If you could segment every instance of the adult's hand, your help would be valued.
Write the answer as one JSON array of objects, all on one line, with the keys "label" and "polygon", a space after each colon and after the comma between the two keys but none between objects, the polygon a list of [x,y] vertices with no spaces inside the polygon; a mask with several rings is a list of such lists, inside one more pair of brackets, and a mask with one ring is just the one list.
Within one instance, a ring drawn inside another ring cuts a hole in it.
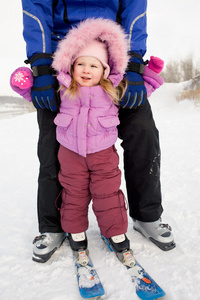
[{"label": "adult's hand", "polygon": [[51,67],[52,59],[50,54],[42,53],[40,53],[33,56],[30,61],[34,79],[33,82],[33,86],[31,91],[31,95],[32,101],[34,105],[37,109],[49,109],[52,111],[58,111],[59,96],[57,91],[58,85],[57,79],[56,78]]},{"label": "adult's hand", "polygon": [[127,71],[125,75],[126,81],[127,79],[128,86],[126,90],[125,94],[121,102],[121,107],[124,108],[131,109],[135,108],[139,106],[146,101],[147,97],[147,93],[142,74],[144,70],[144,63],[142,57],[138,54],[132,54],[133,56],[130,60]]}]

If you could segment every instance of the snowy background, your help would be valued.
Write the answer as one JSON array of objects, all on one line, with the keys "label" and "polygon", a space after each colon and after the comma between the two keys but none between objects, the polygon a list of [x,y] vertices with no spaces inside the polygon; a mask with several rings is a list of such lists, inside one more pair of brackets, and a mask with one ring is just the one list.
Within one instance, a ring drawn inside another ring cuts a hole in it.
[{"label": "snowy background", "polygon": [[[132,229],[132,222],[129,218],[128,236],[136,258],[166,292],[165,300],[200,300],[199,284],[200,280],[200,258],[199,253],[200,231],[200,140],[199,136],[200,120],[200,108],[191,101],[176,102],[176,97],[185,84],[166,84],[150,98],[155,120],[160,133],[160,139],[162,154],[162,163],[161,176],[164,212],[162,218],[172,226],[177,247],[171,251],[165,253]],[[0,229],[1,238],[0,249],[0,300],[80,300],[71,251],[66,241],[47,263],[43,264],[34,263],[31,259],[32,253],[32,239],[38,234],[36,204],[38,166],[37,149],[38,130],[35,112],[0,120],[0,141],[1,145],[0,166],[0,177],[1,181],[0,190],[1,199],[0,218],[1,222]],[[185,1],[175,0],[149,0],[148,15],[149,28],[148,51],[149,55],[156,55],[161,57],[166,61],[190,54],[198,61],[198,52],[200,48],[199,29],[198,23],[200,7],[200,2],[195,0]],[[104,286],[106,293],[102,300],[130,300],[138,299],[123,266],[117,260],[106,248],[100,237],[96,221],[92,211],[90,211],[90,227],[88,231],[88,235],[90,254]],[[17,96],[10,90],[8,81],[11,72],[17,67],[23,64],[25,56],[25,45],[21,36],[22,29],[21,18],[21,4],[19,0],[4,2],[4,7],[0,12],[0,18],[3,41],[0,51],[1,79],[0,96],[9,95]],[[117,146],[121,160],[119,166],[123,169],[122,149],[118,140]],[[122,189],[126,194],[124,178],[122,176]]]},{"label": "snowy background", "polygon": [[[157,125],[159,129],[162,153],[162,169],[161,175],[164,207],[163,220],[167,222],[172,226],[177,248],[165,253],[132,229],[132,220],[129,218],[129,225],[128,234],[135,257],[167,293],[166,300],[199,300],[200,264],[199,248],[200,236],[200,195],[200,141],[199,137],[200,119],[200,108],[195,106],[193,102],[187,100],[180,102],[175,101],[175,97],[181,88],[183,84],[166,84],[151,97],[151,103]],[[0,139],[1,143],[0,170],[1,185],[0,189],[1,199],[0,218],[1,222],[0,265],[0,300],[81,300],[77,288],[75,272],[71,251],[66,241],[47,263],[39,264],[32,261],[32,241],[37,232],[36,201],[38,162],[36,155],[36,147],[38,132],[35,112],[7,119],[0,120]],[[90,224],[88,235],[90,254],[104,286],[106,294],[103,300],[120,300],[137,299],[132,286],[124,268],[118,262],[114,255],[108,251],[100,237],[94,214],[90,212]],[[122,150],[118,140],[117,147],[120,155],[122,168]],[[122,187],[125,193],[125,183],[123,178]]]},{"label": "snowy background", "polygon": [[[150,55],[159,56],[167,63],[171,60],[179,60],[180,58],[184,58],[190,55],[200,64],[199,50],[200,48],[200,28],[200,19],[199,21],[200,4],[200,0],[148,0],[147,16],[148,30],[148,34],[149,34],[147,42],[148,50],[144,59],[149,59]],[[9,78],[11,73],[19,66],[25,66],[24,61],[26,58],[26,48],[22,33],[23,29],[22,22],[22,17],[21,0],[6,0],[0,12],[1,43],[0,52],[1,82],[1,95],[15,95],[9,86]]]}]

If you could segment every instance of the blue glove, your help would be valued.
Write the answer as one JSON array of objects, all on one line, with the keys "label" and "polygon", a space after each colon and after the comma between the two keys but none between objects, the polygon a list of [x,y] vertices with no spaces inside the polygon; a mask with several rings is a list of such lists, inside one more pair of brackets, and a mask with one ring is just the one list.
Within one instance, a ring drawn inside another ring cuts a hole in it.
[{"label": "blue glove", "polygon": [[130,61],[125,77],[128,83],[128,86],[125,93],[124,97],[122,99],[121,104],[121,108],[132,109],[136,108],[146,101],[147,97],[147,92],[145,87],[143,78],[141,74],[143,73],[144,69],[144,65],[142,57],[141,58],[139,54],[135,57],[131,57]]},{"label": "blue glove", "polygon": [[58,111],[59,97],[58,92],[57,94],[58,83],[56,78],[53,74],[53,70],[51,68],[52,59],[50,54],[42,53],[38,53],[40,54],[37,54],[32,57],[30,62],[33,73],[34,78],[33,82],[33,86],[31,91],[31,95],[32,101],[34,105],[37,109],[49,109],[52,111]]}]

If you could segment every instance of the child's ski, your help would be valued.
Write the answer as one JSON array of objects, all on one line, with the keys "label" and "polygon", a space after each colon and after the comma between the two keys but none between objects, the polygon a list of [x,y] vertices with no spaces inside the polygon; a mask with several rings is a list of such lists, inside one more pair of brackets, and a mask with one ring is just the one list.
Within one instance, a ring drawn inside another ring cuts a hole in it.
[{"label": "child's ski", "polygon": [[97,272],[93,266],[88,250],[83,250],[85,251],[73,251],[74,260],[77,273],[77,278],[79,291],[82,298],[87,299],[93,298],[94,299],[99,299],[105,292]]},{"label": "child's ski", "polygon": [[[166,294],[165,293],[162,289],[150,276],[139,263],[135,260],[133,264],[133,259],[132,255],[130,255],[131,259],[130,266],[128,266],[129,255],[128,251],[125,255],[125,260],[127,260],[127,265],[125,265],[127,269],[127,271],[130,275],[132,280],[132,282],[136,284],[136,292],[139,298],[143,300],[150,300],[157,299],[164,296]],[[107,238],[106,238],[102,236],[102,238],[110,250],[110,251],[114,252]],[[120,253],[116,253],[116,254],[118,258],[120,257]],[[122,263],[123,263],[123,260],[119,259]]]}]

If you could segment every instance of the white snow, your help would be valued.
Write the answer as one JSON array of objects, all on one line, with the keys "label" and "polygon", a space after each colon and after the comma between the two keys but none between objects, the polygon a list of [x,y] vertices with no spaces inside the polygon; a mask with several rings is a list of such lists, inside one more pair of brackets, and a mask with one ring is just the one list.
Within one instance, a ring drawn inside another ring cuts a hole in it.
[{"label": "white snow", "polygon": [[[188,100],[177,102],[175,98],[183,84],[166,84],[150,98],[155,120],[160,133],[160,139],[162,154],[162,167],[161,172],[162,190],[164,211],[163,220],[172,226],[175,239],[177,245],[175,249],[165,253],[132,229],[132,220],[129,219],[128,235],[135,257],[166,292],[165,300],[199,300],[200,264],[199,246],[200,238],[200,144],[199,132],[200,126],[200,108],[195,106],[193,102]],[[38,130],[36,116],[36,112],[11,118],[0,120],[0,139],[1,143],[0,168],[1,183],[0,188],[1,199],[0,216],[1,223],[0,262],[0,300],[77,300],[81,299],[78,291],[72,255],[67,240],[46,264],[39,264],[32,261],[32,239],[38,234],[37,227],[37,214],[36,207],[38,166],[37,153]],[[96,221],[91,209],[89,214],[90,224],[88,231],[89,248],[91,257],[104,286],[106,293],[102,300],[115,300],[138,299],[133,286],[125,269],[113,254],[109,252],[100,237]],[[121,160],[120,165],[122,169],[122,149],[118,140],[117,146]],[[122,177],[122,188],[125,193],[125,183]]]},{"label": "white snow", "polygon": [[[160,133],[160,139],[162,154],[162,165],[161,174],[164,211],[162,219],[172,225],[177,247],[169,252],[163,252],[132,229],[132,222],[129,218],[129,225],[128,236],[135,256],[138,260],[167,293],[165,300],[200,300],[199,284],[200,278],[200,258],[199,253],[200,231],[200,140],[199,136],[200,122],[200,109],[190,101],[177,102],[175,98],[182,85],[165,84],[162,88],[155,93],[150,99],[156,123]],[[55,253],[50,261],[44,264],[38,264],[31,261],[32,251],[32,241],[37,233],[37,211],[36,207],[38,166],[37,153],[37,145],[38,133],[36,113],[31,113],[0,120],[1,129],[0,134],[1,151],[0,160],[0,191],[1,199],[0,218],[1,222],[0,229],[1,238],[0,249],[0,300],[80,300],[77,287],[72,255],[67,242]],[[198,62],[200,44],[198,23],[200,6],[199,0],[177,0],[150,0],[148,4],[148,49],[145,59],[152,55],[161,57],[166,63],[171,60],[177,60],[191,54]],[[1,95],[17,95],[10,89],[9,82],[10,74],[18,67],[24,65],[23,61],[26,57],[26,48],[22,33],[22,12],[20,0],[4,1],[4,5],[0,12],[1,36],[2,44],[0,50],[1,80]],[[106,294],[103,300],[132,300],[137,299],[129,278],[124,269],[113,255],[107,251],[101,240],[94,215],[90,210],[90,226],[88,234],[90,253],[93,261],[106,290]],[[123,168],[122,150],[118,141],[117,146],[121,159],[121,168]],[[122,176],[122,188],[125,193],[125,183]]]}]

